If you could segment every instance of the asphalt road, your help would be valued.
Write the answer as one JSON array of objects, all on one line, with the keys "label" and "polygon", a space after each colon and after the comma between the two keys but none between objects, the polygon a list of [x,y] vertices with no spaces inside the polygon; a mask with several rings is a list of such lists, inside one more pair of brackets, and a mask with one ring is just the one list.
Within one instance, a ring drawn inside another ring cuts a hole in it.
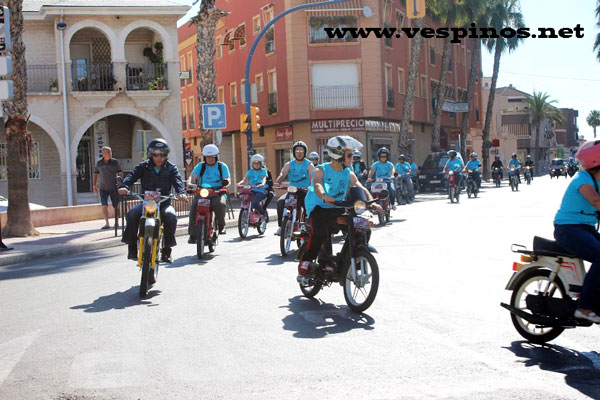
[{"label": "asphalt road", "polygon": [[507,311],[498,305],[511,295],[504,289],[517,256],[510,252],[510,243],[531,245],[534,234],[552,238],[552,218],[569,181],[541,177],[514,194],[505,184],[502,188],[485,187],[478,199],[461,198],[460,204],[451,204],[442,194],[419,195],[418,202],[393,211],[393,224],[374,230],[371,242],[378,250],[377,258],[381,273],[380,291],[372,307],[364,315],[353,315],[346,306],[340,285],[324,289],[315,301],[303,298],[296,282],[297,262],[280,256],[274,223],[269,225],[266,236],[241,240],[232,228],[210,259],[198,263],[193,245],[181,244],[174,249],[175,263],[160,270],[159,280],[145,300],[138,299],[139,270],[126,258],[124,247],[0,268],[0,399],[276,399],[337,398],[385,399],[569,399],[600,398],[600,356],[597,351],[598,326],[567,331],[546,348],[526,343],[513,328]]}]

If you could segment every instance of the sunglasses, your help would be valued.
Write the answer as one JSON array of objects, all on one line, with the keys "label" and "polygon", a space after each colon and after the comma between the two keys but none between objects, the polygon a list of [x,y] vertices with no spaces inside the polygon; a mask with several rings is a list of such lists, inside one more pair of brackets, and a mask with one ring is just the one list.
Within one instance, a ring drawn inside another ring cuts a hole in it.
[{"label": "sunglasses", "polygon": [[153,153],[152,155],[153,157],[157,157],[166,158],[167,156],[167,154],[165,153]]},{"label": "sunglasses", "polygon": [[353,156],[351,153],[350,154],[346,154],[346,156],[344,157],[348,158],[352,158]]}]

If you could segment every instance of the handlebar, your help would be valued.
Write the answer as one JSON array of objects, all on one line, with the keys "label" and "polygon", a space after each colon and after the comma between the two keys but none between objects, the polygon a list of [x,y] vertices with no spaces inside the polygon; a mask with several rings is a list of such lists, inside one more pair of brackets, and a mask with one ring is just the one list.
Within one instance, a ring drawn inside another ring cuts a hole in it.
[{"label": "handlebar", "polygon": [[204,187],[199,187],[195,189],[189,189],[186,191],[190,194],[200,194],[202,190],[207,190],[209,191],[209,195],[219,195],[228,193],[228,189],[227,188],[217,187],[210,188]]},{"label": "handlebar", "polygon": [[[147,201],[146,200],[144,197],[145,194],[143,192],[142,194],[133,192],[129,192],[129,195],[136,197],[143,201]],[[165,196],[161,195],[158,204],[160,204],[166,201],[167,200],[175,199],[177,198],[171,195],[167,196]]]}]

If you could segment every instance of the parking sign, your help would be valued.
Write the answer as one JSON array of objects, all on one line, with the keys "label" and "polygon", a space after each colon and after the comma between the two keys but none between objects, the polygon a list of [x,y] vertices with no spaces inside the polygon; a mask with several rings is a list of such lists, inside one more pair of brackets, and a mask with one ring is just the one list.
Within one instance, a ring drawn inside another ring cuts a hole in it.
[{"label": "parking sign", "polygon": [[202,104],[203,116],[203,129],[226,129],[226,122],[225,103],[213,103],[211,104]]}]

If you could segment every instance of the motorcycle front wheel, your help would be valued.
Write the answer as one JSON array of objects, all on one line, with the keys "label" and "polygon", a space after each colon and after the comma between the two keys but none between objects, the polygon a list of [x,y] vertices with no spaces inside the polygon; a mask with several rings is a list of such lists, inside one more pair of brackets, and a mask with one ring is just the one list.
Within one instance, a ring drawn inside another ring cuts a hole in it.
[{"label": "motorcycle front wheel", "polygon": [[371,306],[377,294],[379,282],[379,271],[377,262],[372,254],[362,249],[356,252],[356,280],[353,280],[351,266],[347,265],[347,271],[344,284],[344,295],[346,303],[353,312],[359,313],[363,312]]},{"label": "motorcycle front wheel", "polygon": [[[526,273],[518,280],[512,293],[510,305],[518,309],[528,311],[526,301],[527,295],[535,295],[548,286],[550,271],[546,270],[533,270]],[[512,313],[511,314],[511,319],[514,326],[518,333],[524,338],[533,343],[540,344],[544,344],[558,337],[564,330],[564,328],[558,327],[542,327],[536,324],[531,323]],[[564,287],[560,281],[554,281],[547,292],[550,297],[561,298],[563,299],[567,297]]]},{"label": "motorcycle front wheel", "polygon": [[467,188],[467,192],[468,198],[471,198],[473,192],[472,185],[470,184],[468,184]]},{"label": "motorcycle front wheel", "polygon": [[143,241],[142,266],[142,271],[139,292],[139,297],[146,297],[147,293],[149,285],[148,285],[150,278],[150,274],[152,255],[153,246],[152,245],[153,241],[151,236],[146,236]]},{"label": "motorcycle front wheel", "polygon": [[452,203],[454,203],[455,195],[455,188],[452,186],[450,186],[448,190],[449,190],[449,194],[451,202]]},{"label": "motorcycle front wheel", "polygon": [[293,225],[290,218],[284,218],[282,222],[281,228],[280,239],[280,249],[281,253],[284,257],[288,255],[290,250],[293,232]]},{"label": "motorcycle front wheel", "polygon": [[205,234],[204,232],[205,228],[204,223],[204,219],[200,218],[202,219],[199,219],[198,224],[196,228],[196,239],[197,255],[198,259],[202,259],[203,258],[205,253],[204,249],[205,243]]},{"label": "motorcycle front wheel", "polygon": [[241,209],[239,214],[238,221],[238,228],[239,236],[242,238],[246,238],[248,233],[249,228],[248,223],[248,209]]}]

